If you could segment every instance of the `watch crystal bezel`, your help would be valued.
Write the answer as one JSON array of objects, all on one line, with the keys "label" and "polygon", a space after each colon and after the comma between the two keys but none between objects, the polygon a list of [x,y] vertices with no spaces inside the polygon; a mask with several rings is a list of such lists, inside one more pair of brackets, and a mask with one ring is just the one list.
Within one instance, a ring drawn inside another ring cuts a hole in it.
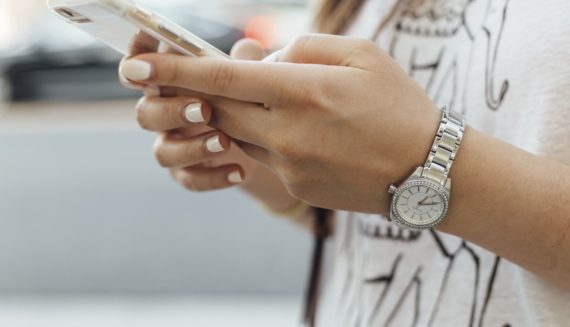
[{"label": "watch crystal bezel", "polygon": [[[416,179],[408,181],[397,188],[392,198],[391,209],[391,218],[399,224],[412,229],[419,230],[430,229],[438,224],[446,217],[449,204],[449,196],[447,191],[444,186],[441,185],[436,182],[423,178],[421,179]],[[443,197],[443,210],[441,215],[433,221],[427,224],[415,224],[411,223],[398,212],[398,203],[402,194],[410,188],[415,186],[424,186],[432,189]]]}]

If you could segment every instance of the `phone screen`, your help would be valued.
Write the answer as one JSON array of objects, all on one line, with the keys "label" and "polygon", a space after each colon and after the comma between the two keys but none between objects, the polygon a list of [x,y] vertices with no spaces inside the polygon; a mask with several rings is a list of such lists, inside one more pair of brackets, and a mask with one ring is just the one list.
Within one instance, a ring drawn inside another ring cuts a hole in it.
[{"label": "phone screen", "polygon": [[214,56],[220,58],[229,58],[226,54],[177,25],[162,17],[128,2],[117,2],[117,8],[98,1],[91,1],[65,6],[59,6],[52,8],[54,12],[74,26],[85,31],[108,45],[122,54],[127,55],[131,53],[135,42],[140,41],[140,31],[152,38],[159,44],[153,48],[161,52],[167,49],[191,56]]},{"label": "phone screen", "polygon": [[114,10],[95,3],[87,3],[68,7],[55,8],[54,11],[73,25],[81,29],[105,43],[117,51],[125,55],[130,53],[131,46],[139,30],[136,26],[127,20]]}]

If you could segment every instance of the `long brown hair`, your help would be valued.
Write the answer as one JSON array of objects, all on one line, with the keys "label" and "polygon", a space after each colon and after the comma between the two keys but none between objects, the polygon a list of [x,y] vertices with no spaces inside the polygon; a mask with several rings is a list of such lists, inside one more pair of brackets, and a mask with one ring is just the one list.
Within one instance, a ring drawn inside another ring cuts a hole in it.
[{"label": "long brown hair", "polygon": [[357,13],[365,1],[363,0],[322,0],[320,8],[315,19],[315,25],[318,31],[322,33],[337,34],[341,33],[355,17]]}]

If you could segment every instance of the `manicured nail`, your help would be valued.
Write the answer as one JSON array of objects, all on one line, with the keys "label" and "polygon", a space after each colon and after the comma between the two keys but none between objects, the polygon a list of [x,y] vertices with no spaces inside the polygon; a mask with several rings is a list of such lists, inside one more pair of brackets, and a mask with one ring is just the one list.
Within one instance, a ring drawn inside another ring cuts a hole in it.
[{"label": "manicured nail", "polygon": [[128,79],[134,81],[143,81],[149,79],[151,75],[152,69],[151,65],[147,62],[139,60],[127,60],[122,63],[120,70],[121,74]]},{"label": "manicured nail", "polygon": [[212,153],[216,153],[221,152],[225,150],[220,141],[220,137],[221,136],[217,135],[213,137],[212,137],[206,141],[206,146],[208,151]]},{"label": "manicured nail", "polygon": [[231,172],[228,176],[228,181],[233,184],[239,184],[243,182],[243,179],[240,171],[233,171],[235,172]]},{"label": "manicured nail", "polygon": [[185,108],[185,112],[184,112],[186,120],[191,123],[201,123],[205,122],[205,119],[202,113],[202,104],[199,102],[195,103],[191,103]]}]

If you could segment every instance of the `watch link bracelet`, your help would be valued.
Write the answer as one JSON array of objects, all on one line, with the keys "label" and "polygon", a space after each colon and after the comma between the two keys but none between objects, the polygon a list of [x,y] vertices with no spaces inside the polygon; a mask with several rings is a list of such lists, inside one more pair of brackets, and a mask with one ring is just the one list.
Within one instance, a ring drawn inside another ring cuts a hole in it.
[{"label": "watch link bracelet", "polygon": [[390,185],[389,192],[392,196],[389,216],[389,220],[401,227],[413,230],[422,230],[432,228],[443,221],[447,214],[449,206],[451,186],[451,180],[448,176],[461,143],[465,128],[465,121],[463,115],[450,110],[445,107],[442,110],[442,119],[428,157],[423,167],[419,167],[400,186]]}]

